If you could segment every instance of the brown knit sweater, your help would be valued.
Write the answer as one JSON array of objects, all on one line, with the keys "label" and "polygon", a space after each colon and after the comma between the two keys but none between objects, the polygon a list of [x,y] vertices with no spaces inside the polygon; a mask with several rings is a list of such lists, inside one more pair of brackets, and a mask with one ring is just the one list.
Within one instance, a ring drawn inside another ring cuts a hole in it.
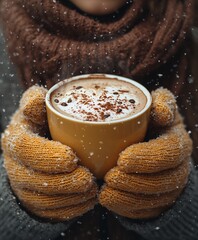
[{"label": "brown knit sweater", "polygon": [[89,16],[77,9],[67,1],[37,0],[2,0],[1,13],[11,58],[18,67],[20,73],[25,87],[28,87],[36,83],[47,85],[48,88],[57,82],[71,76],[84,73],[111,73],[133,78],[147,86],[152,88],[160,83],[160,85],[168,86],[171,90],[177,93],[186,76],[186,54],[184,54],[185,40],[191,24],[192,18],[192,10],[193,0],[152,0],[148,1],[144,0],[135,0],[128,3],[117,12],[108,16],[96,17]]}]

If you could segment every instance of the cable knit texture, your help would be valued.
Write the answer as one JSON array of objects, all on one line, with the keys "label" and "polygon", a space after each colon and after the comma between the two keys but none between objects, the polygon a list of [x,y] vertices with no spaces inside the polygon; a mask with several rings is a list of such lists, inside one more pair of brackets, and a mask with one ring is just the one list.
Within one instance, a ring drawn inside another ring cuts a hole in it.
[{"label": "cable knit texture", "polygon": [[[18,0],[14,1],[10,0],[2,0],[1,11],[5,32],[12,59],[19,68],[23,82],[26,87],[30,86],[37,82],[44,85],[51,86],[56,82],[70,76],[85,73],[112,73],[133,78],[145,84],[153,80],[150,74],[154,74],[163,85],[168,85],[170,89],[173,84],[175,93],[182,86],[182,82],[185,81],[187,65],[187,59],[183,49],[186,37],[192,22],[192,18],[193,0],[179,0],[157,1],[135,0],[121,8],[118,12],[108,16],[98,17],[92,17],[81,12],[72,5],[67,2],[46,0]],[[170,81],[175,80],[174,84]],[[166,70],[163,68],[166,64]],[[166,71],[170,68],[170,72]]]}]

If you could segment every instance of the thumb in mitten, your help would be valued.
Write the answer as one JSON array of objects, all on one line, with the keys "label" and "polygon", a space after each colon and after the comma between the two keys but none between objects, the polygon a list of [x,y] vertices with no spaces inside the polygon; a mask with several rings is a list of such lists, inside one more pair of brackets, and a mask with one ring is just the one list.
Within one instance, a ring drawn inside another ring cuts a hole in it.
[{"label": "thumb in mitten", "polygon": [[[38,86],[34,86],[25,92],[20,103],[20,108],[14,115],[2,138],[5,161],[5,165],[10,181],[13,190],[24,206],[34,214],[43,218],[52,219],[58,221],[62,221],[70,219],[83,214],[94,207],[96,200],[97,189],[92,174],[86,169],[77,165],[78,160],[71,148],[60,143],[40,136],[40,130],[44,130],[47,120],[45,123],[46,114],[44,101],[46,90]],[[42,200],[44,204],[40,204]]]},{"label": "thumb in mitten", "polygon": [[152,139],[147,142],[140,143],[132,145],[125,149],[120,155],[118,161],[118,166],[108,172],[105,177],[106,184],[102,189],[99,196],[99,202],[104,206],[116,213],[131,218],[150,218],[155,217],[172,205],[181,193],[187,182],[189,171],[189,159],[192,149],[192,142],[189,137],[182,122],[182,118],[176,110],[177,108],[174,96],[167,90],[161,88],[152,93],[153,99],[153,103],[151,113],[151,117],[152,129],[158,130],[159,137]]}]

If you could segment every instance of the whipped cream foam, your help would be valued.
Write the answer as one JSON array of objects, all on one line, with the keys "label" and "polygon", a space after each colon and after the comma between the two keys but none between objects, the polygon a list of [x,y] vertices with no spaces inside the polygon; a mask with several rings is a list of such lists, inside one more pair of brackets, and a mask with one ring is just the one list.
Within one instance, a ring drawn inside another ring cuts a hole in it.
[{"label": "whipped cream foam", "polygon": [[59,112],[64,115],[80,120],[84,121],[101,122],[108,122],[125,118],[129,117],[141,111],[146,106],[147,99],[143,92],[138,88],[132,84],[128,82],[122,81],[115,79],[93,79],[85,79],[75,80],[64,84],[54,91],[51,95],[51,102],[53,107]]}]

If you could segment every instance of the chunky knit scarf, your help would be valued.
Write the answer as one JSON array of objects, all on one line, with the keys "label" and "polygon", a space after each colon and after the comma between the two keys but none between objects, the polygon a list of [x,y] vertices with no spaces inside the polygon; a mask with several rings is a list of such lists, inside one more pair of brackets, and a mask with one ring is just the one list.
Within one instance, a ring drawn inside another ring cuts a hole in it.
[{"label": "chunky knit scarf", "polygon": [[[192,16],[193,0],[153,0],[149,1],[143,0],[136,0],[130,1],[118,11],[113,14],[107,16],[97,17],[90,16],[80,11],[67,1],[45,0],[2,0],[1,13],[11,58],[18,67],[25,88],[37,83],[48,86],[48,88],[57,82],[71,76],[86,73],[110,73],[117,74],[132,78],[140,82],[145,85],[155,86],[158,81],[161,85],[168,86],[173,91],[177,92],[186,76],[186,61],[185,40],[188,33],[192,20]],[[174,85],[174,89],[172,89],[170,82]]]}]

